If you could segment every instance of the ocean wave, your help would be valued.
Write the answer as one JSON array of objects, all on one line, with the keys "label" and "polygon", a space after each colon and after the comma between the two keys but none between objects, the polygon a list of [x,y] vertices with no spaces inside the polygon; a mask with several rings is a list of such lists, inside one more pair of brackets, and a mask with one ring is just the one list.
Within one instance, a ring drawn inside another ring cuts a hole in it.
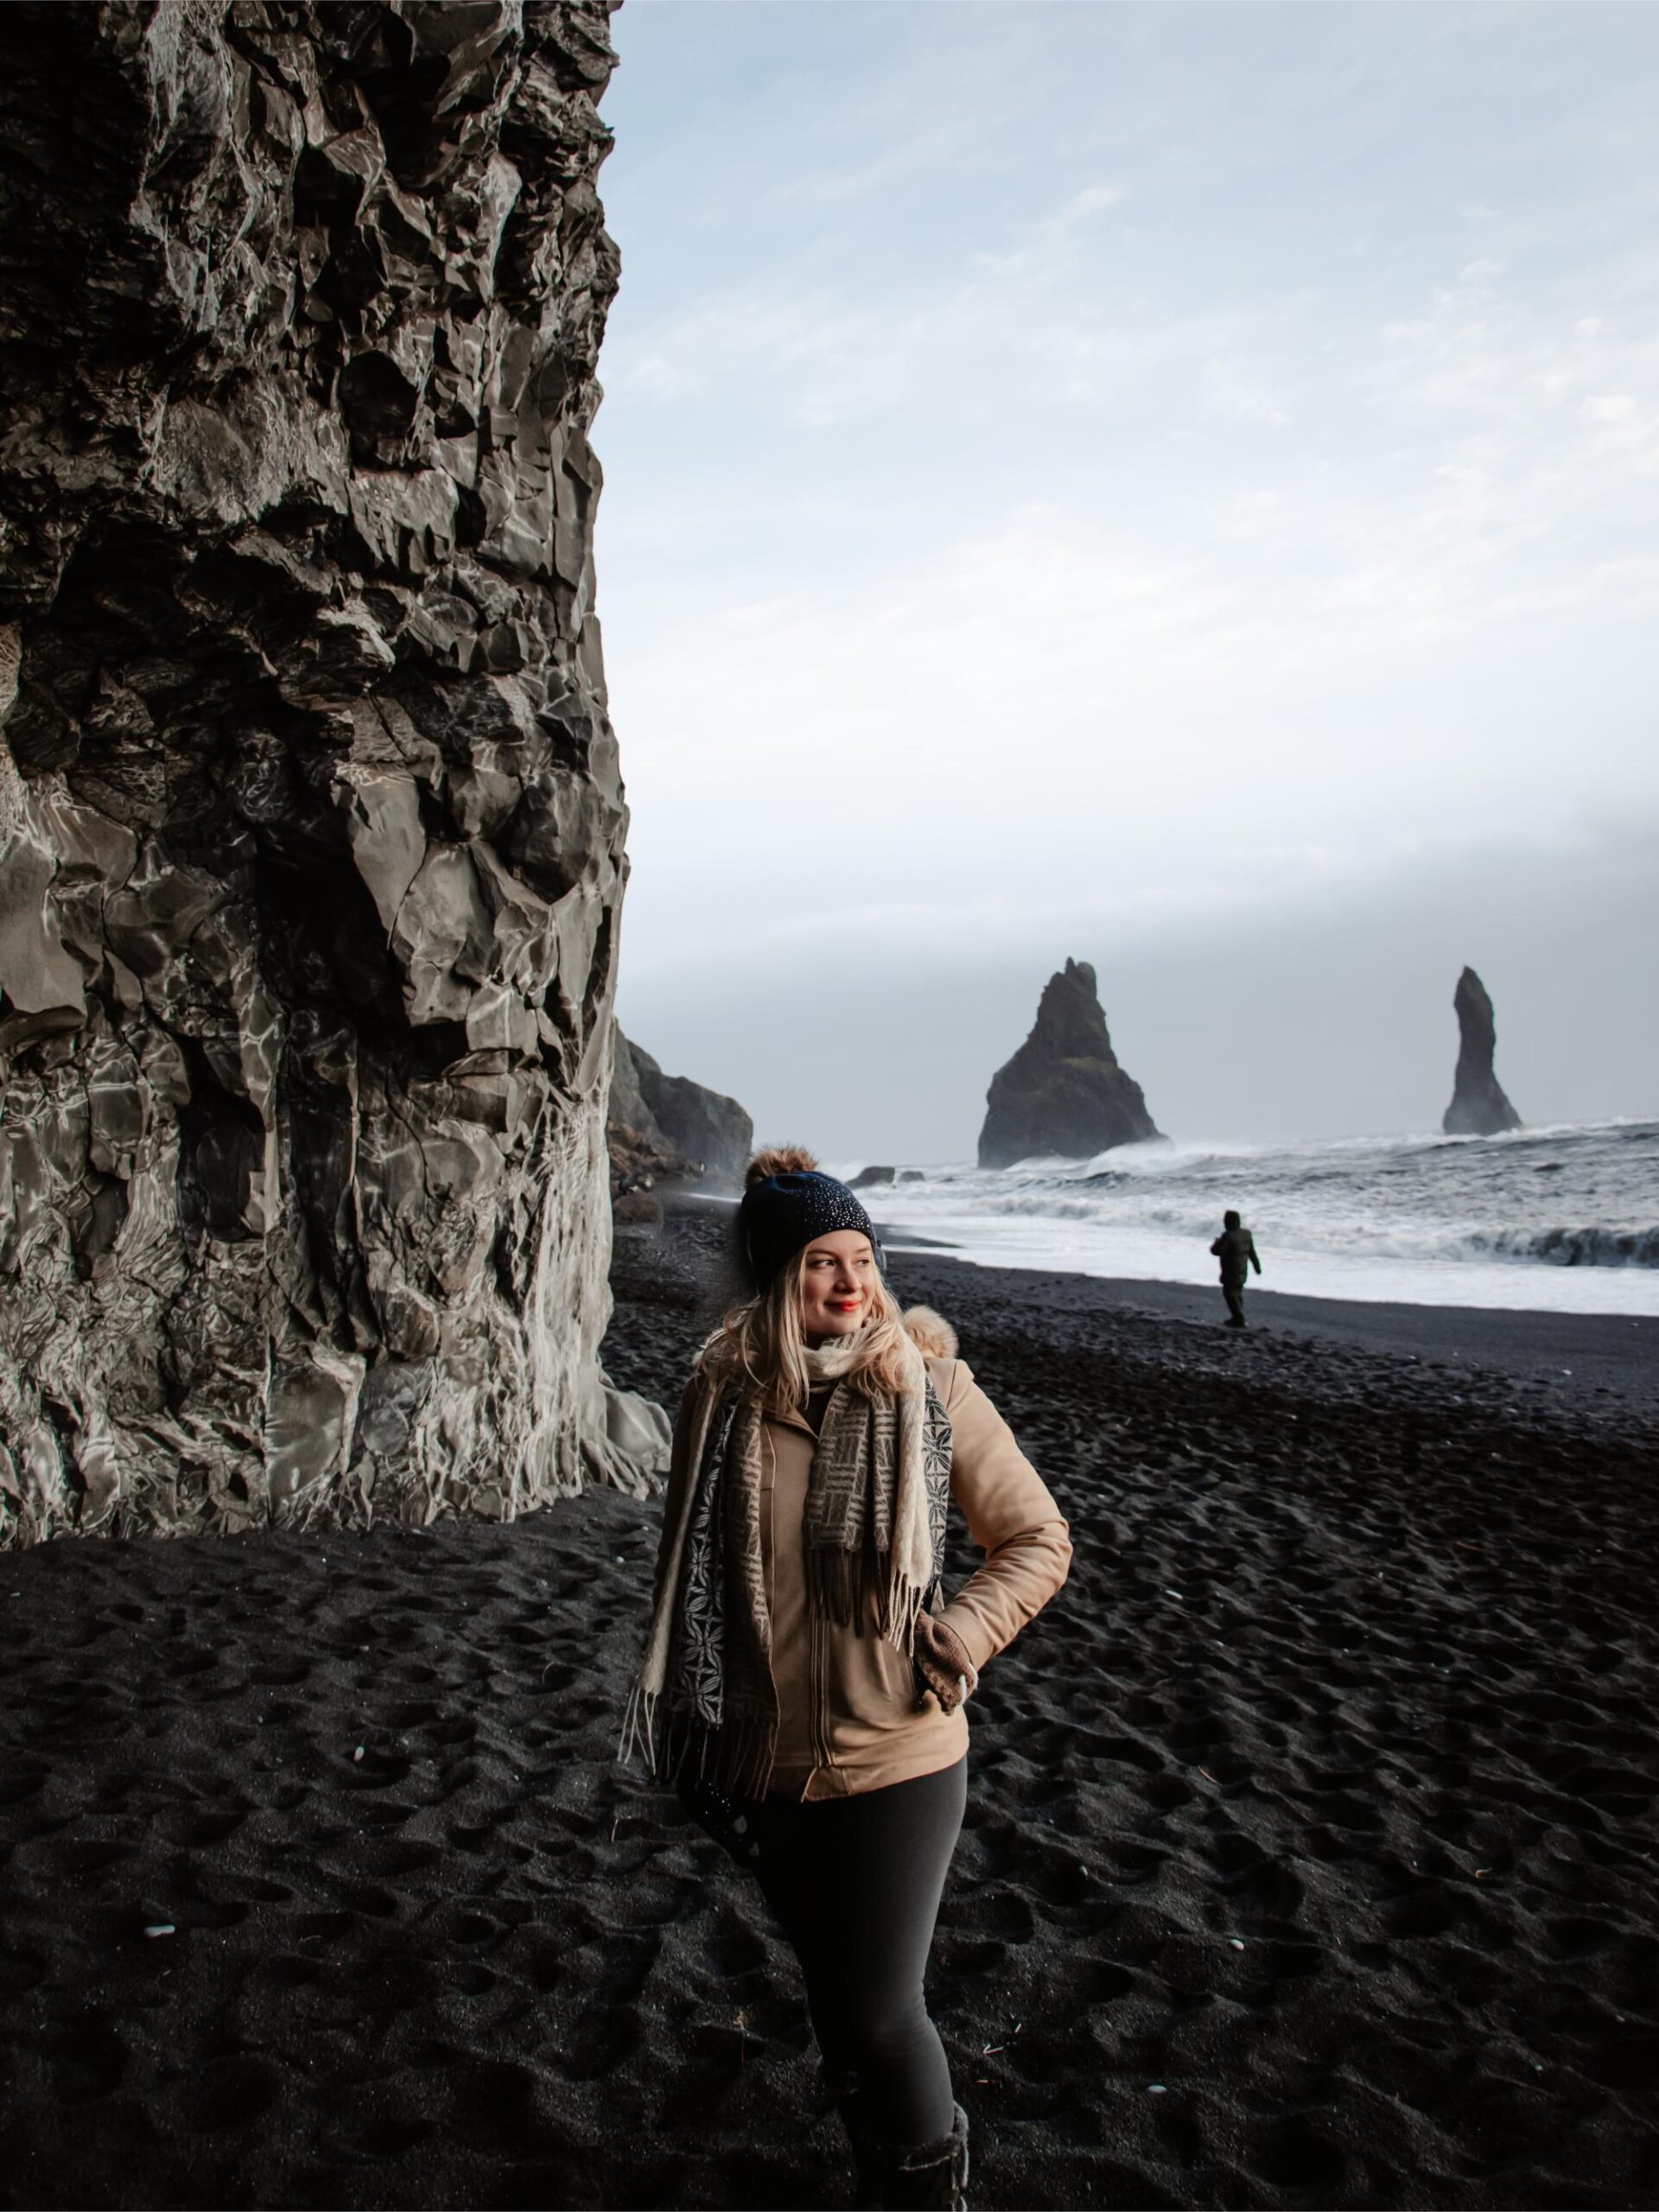
[{"label": "ocean wave", "polygon": [[[1447,1264],[1472,1261],[1567,1267],[1659,1268],[1659,1228],[1625,1230],[1594,1226],[1497,1229],[1433,1219],[1331,1213],[1305,1204],[1272,1214],[1251,1209],[1249,1217],[1259,1236],[1284,1249]],[[1129,1211],[1079,1197],[1028,1192],[983,1196],[964,1213],[988,1220],[1095,1228],[1104,1234],[1151,1235],[1205,1249],[1220,1226],[1213,1212],[1190,1205],[1141,1204]]]},{"label": "ocean wave", "polygon": [[1659,1227],[1634,1230],[1562,1227],[1534,1231],[1498,1231],[1478,1234],[1471,1240],[1473,1249],[1483,1255],[1561,1266],[1659,1268]]},{"label": "ocean wave", "polygon": [[1274,1148],[1201,1143],[1125,1147],[1082,1161],[1043,1160],[993,1171],[963,1161],[929,1163],[922,1179],[880,1191],[872,1207],[897,1244],[907,1232],[995,1264],[1059,1268],[1113,1277],[1213,1281],[1212,1244],[1224,1209],[1236,1206],[1255,1232],[1269,1287],[1297,1293],[1590,1312],[1659,1313],[1659,1122],[1535,1128],[1485,1141],[1429,1135],[1317,1141]]}]

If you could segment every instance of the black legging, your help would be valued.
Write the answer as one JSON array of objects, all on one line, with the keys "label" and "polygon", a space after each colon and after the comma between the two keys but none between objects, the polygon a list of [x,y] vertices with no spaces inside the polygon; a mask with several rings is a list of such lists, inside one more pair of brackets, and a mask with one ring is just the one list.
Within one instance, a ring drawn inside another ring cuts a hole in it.
[{"label": "black legging", "polygon": [[825,2066],[832,2075],[858,2073],[861,2125],[876,2141],[900,2146],[936,2142],[950,2133],[954,2100],[948,2062],[925,2006],[923,1980],[946,1874],[964,1815],[966,1758],[944,1770],[848,1797],[810,1802],[770,1799],[751,1808],[760,1849],[758,1878],[801,1964],[813,2028]]}]

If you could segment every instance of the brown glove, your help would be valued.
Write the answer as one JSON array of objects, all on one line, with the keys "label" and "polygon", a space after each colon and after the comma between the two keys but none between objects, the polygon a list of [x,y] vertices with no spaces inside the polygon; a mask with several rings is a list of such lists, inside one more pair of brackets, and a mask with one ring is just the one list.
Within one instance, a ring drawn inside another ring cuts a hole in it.
[{"label": "brown glove", "polygon": [[979,1679],[963,1641],[954,1630],[938,1618],[924,1611],[918,1616],[912,1654],[917,1669],[944,1713],[952,1713],[973,1695]]}]

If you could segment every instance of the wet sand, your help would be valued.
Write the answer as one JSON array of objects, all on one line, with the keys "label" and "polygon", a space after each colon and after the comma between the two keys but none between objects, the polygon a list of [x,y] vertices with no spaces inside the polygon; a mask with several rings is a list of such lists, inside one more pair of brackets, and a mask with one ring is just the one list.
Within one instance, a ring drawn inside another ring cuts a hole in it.
[{"label": "wet sand", "polygon": [[[1659,2202],[1659,1938],[1655,1915],[1659,1491],[1649,1373],[1620,1349],[1620,1323],[1573,1323],[1573,1377],[1550,1376],[1547,1326],[1505,1358],[1485,1315],[1428,1356],[1349,1309],[1241,1337],[1130,1287],[973,1269],[932,1255],[898,1255],[899,1287],[938,1305],[1072,1519],[1077,1564],[1061,1599],[987,1674],[976,1702],[969,1814],[940,1925],[931,1999],[975,2123],[975,2202],[985,2205],[1631,2205]],[[609,1764],[653,1553],[658,1507],[603,1492],[520,1522],[342,1535],[57,1544],[2,1560],[0,2188],[11,2205],[834,2205],[851,2180],[818,2086],[790,1957],[737,1876],[653,1789]],[[620,1239],[610,1368],[618,1381],[670,1395],[706,1319],[718,1218],[702,1210]]]}]

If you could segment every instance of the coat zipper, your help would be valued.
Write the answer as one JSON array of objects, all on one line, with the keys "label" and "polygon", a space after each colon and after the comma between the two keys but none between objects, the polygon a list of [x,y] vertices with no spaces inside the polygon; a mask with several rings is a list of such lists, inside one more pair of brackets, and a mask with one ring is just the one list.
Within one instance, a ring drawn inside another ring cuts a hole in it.
[{"label": "coat zipper", "polygon": [[831,1766],[828,1706],[827,1624],[814,1610],[810,1614],[811,1624],[810,1650],[812,1656],[811,1694],[816,1754],[819,1765],[827,1770]]}]

